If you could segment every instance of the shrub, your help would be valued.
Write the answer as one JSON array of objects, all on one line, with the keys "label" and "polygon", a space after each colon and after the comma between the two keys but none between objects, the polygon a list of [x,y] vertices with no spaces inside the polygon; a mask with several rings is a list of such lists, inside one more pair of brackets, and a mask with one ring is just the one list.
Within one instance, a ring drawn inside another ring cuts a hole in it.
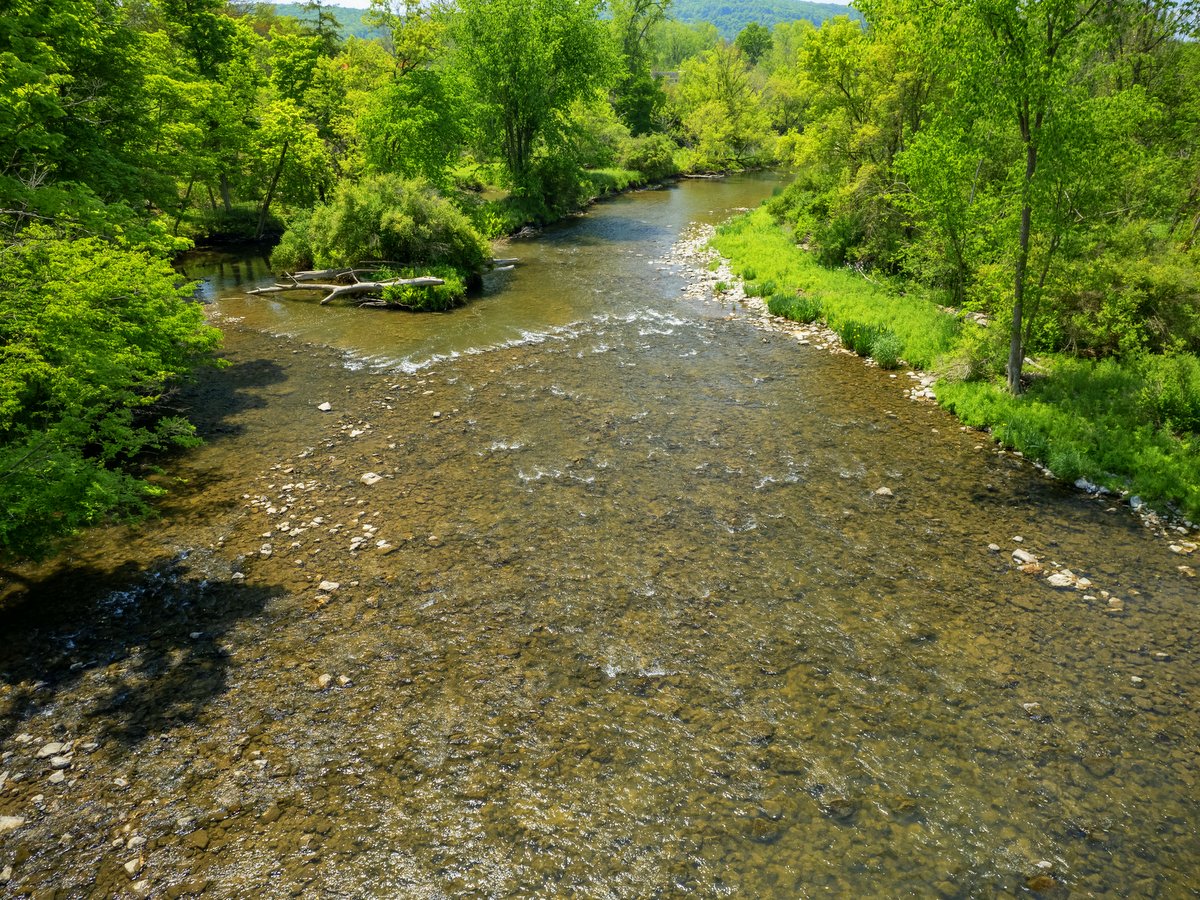
[{"label": "shrub", "polygon": [[819,320],[822,315],[822,308],[819,301],[808,295],[791,295],[779,293],[774,293],[768,301],[768,307],[771,313],[799,322],[807,324]]},{"label": "shrub", "polygon": [[442,278],[445,284],[432,286],[398,285],[385,288],[382,299],[391,305],[414,311],[444,311],[461,304],[466,294],[466,282],[458,271],[448,266],[436,266],[420,270],[408,268],[381,274],[382,278],[411,278],[423,275],[429,275]]},{"label": "shrub", "polygon": [[875,342],[886,330],[880,326],[861,322],[852,319],[848,319],[837,323],[833,326],[843,345],[860,356],[870,356],[872,348]]},{"label": "shrub", "polygon": [[895,334],[889,331],[884,331],[876,336],[871,346],[870,355],[881,368],[890,370],[898,367],[903,349],[901,342]]},{"label": "shrub", "polygon": [[342,182],[328,203],[318,205],[309,215],[296,218],[272,254],[272,266],[293,269],[309,266],[328,267],[352,265],[365,260],[385,260],[410,265],[448,265],[463,273],[479,272],[489,255],[489,248],[467,217],[425,181],[387,174],[371,176],[357,183]]},{"label": "shrub", "polygon": [[633,138],[623,144],[619,158],[619,164],[624,168],[639,171],[648,181],[656,181],[677,174],[679,170],[675,163],[676,144],[665,134],[653,134],[642,137]]}]

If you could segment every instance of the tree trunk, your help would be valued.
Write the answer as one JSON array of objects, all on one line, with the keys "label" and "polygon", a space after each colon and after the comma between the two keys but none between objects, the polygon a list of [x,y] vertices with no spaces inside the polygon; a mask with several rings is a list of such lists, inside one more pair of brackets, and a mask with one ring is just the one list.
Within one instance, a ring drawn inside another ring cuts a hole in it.
[{"label": "tree trunk", "polygon": [[224,210],[227,215],[232,214],[231,189],[226,173],[222,173],[220,177],[220,190],[224,207]]},{"label": "tree trunk", "polygon": [[1031,197],[1032,183],[1037,164],[1037,146],[1026,132],[1027,167],[1023,187],[1023,205],[1021,219],[1018,254],[1016,259],[1014,275],[1014,296],[1007,375],[1008,389],[1015,395],[1021,393],[1021,375],[1024,357],[1023,334],[1023,303],[1026,284],[1032,218]]},{"label": "tree trunk", "polygon": [[285,140],[282,146],[280,156],[261,207],[255,238],[261,239],[264,233],[270,206],[283,168],[290,143],[289,139]]}]

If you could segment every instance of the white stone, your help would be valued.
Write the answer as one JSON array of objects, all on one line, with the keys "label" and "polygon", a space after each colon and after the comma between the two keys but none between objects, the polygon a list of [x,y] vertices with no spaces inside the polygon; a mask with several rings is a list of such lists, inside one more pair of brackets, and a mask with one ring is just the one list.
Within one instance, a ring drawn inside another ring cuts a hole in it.
[{"label": "white stone", "polygon": [[1063,571],[1054,573],[1047,577],[1046,581],[1049,586],[1057,588],[1069,588],[1074,586],[1075,582],[1073,574],[1068,569]]},{"label": "white stone", "polygon": [[1036,702],[1027,702],[1022,704],[1023,709],[1028,713],[1032,714],[1040,709],[1040,703]]},{"label": "white stone", "polygon": [[42,759],[59,755],[68,749],[68,745],[63,743],[56,742],[52,742],[46,744],[39,749],[36,754],[37,758]]},{"label": "white stone", "polygon": [[143,865],[141,858],[136,858],[126,862],[123,867],[129,876],[131,879],[139,873]]},{"label": "white stone", "polygon": [[1131,676],[1131,683],[1135,685],[1140,685],[1144,683],[1144,679],[1140,677],[1135,675],[1136,676]]},{"label": "white stone", "polygon": [[319,404],[317,407],[318,410],[325,412],[332,411],[332,404],[326,401]]},{"label": "white stone", "polygon": [[71,757],[67,756],[53,756],[50,761],[51,766],[56,769],[63,769],[69,767],[71,763]]},{"label": "white stone", "polygon": [[1035,555],[1022,549],[1017,549],[1012,552],[1012,557],[1015,562],[1020,565],[1025,565],[1035,563],[1039,560]]},{"label": "white stone", "polygon": [[368,486],[376,484],[383,480],[383,477],[376,473],[372,472],[366,472],[360,478],[360,482]]},{"label": "white stone", "polygon": [[336,591],[340,588],[340,583],[331,581],[321,581],[318,587],[318,590],[328,592]]},{"label": "white stone", "polygon": [[875,490],[875,495],[883,497],[893,497],[894,493],[891,489],[885,486],[882,486]]},{"label": "white stone", "polygon": [[17,829],[24,825],[26,821],[24,818],[13,816],[0,816],[0,835]]},{"label": "white stone", "polygon": [[323,689],[329,687],[333,680],[333,678],[329,673],[324,673],[318,677],[318,685]]},{"label": "white stone", "polygon": [[48,782],[52,784],[60,784],[64,782],[66,777],[65,772],[61,770],[56,770],[48,777]]}]

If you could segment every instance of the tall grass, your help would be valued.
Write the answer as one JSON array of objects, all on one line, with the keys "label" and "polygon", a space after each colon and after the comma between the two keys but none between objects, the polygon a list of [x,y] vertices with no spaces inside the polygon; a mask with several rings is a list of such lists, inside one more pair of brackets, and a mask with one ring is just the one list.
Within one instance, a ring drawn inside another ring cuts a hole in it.
[{"label": "tall grass", "polygon": [[821,318],[858,354],[874,356],[882,367],[894,366],[901,357],[917,368],[930,368],[940,359],[966,377],[962,380],[943,378],[937,387],[938,400],[967,425],[990,429],[997,441],[1047,465],[1059,477],[1069,482],[1081,478],[1117,490],[1128,490],[1156,506],[1176,510],[1194,521],[1200,521],[1200,359],[1190,354],[1161,355],[1141,354],[1122,359],[1084,360],[1060,354],[1038,358],[1042,370],[1022,396],[1010,395],[991,364],[962,365],[963,359],[984,355],[990,360],[1002,334],[962,328],[916,287],[871,282],[849,269],[825,269],[761,208],[719,228],[713,244],[744,280],[773,288],[767,304],[773,313],[807,323]]},{"label": "tall grass", "polygon": [[[713,242],[719,252],[731,260],[734,272],[759,286],[770,283],[774,294],[799,295],[805,299],[794,308],[806,316],[812,309],[819,309],[821,318],[843,338],[860,333],[874,337],[886,331],[894,335],[900,349],[898,356],[915,366],[926,368],[953,346],[958,333],[959,323],[921,293],[907,293],[888,285],[870,281],[849,269],[827,269],[794,244],[789,234],[775,224],[767,211],[761,208],[720,227]],[[851,337],[848,346],[861,345],[869,356],[871,340],[864,343]],[[895,355],[895,343],[888,342],[889,357]],[[777,309],[787,305],[776,300]]]}]

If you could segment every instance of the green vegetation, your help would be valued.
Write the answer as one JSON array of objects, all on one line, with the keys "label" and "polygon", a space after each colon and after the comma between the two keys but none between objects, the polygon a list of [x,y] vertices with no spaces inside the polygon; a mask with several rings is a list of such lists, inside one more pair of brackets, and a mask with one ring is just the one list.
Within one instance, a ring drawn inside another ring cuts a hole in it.
[{"label": "green vegetation", "polygon": [[672,7],[673,15],[683,23],[710,23],[727,39],[731,40],[752,23],[759,23],[769,29],[778,24],[802,20],[818,25],[837,16],[861,17],[858,11],[841,4],[812,2],[804,0],[743,0],[734,4],[723,0],[674,0]]},{"label": "green vegetation", "polygon": [[33,224],[0,248],[0,292],[4,309],[0,321],[0,547],[2,555],[43,556],[61,537],[112,514],[126,515],[144,512],[147,501],[162,491],[146,481],[143,471],[147,452],[194,444],[194,430],[185,420],[165,412],[171,386],[214,350],[220,333],[205,325],[202,307],[189,301],[192,285],[181,284],[174,270],[161,257],[71,230]]},{"label": "green vegetation", "polygon": [[449,266],[463,278],[480,271],[490,255],[487,245],[464,214],[424,182],[393,175],[375,175],[356,183],[342,182],[328,203],[318,205],[310,212],[297,216],[272,255],[272,265],[283,269],[320,268],[350,266],[366,259],[406,265]]},{"label": "green vegetation", "polygon": [[763,207],[720,227],[713,244],[721,254],[731,259],[734,270],[741,278],[775,285],[768,304],[773,310],[802,322],[814,321],[819,315],[855,351],[870,356],[870,336],[890,331],[900,343],[899,356],[915,366],[927,367],[953,347],[959,327],[955,319],[941,312],[928,293],[908,294],[898,286],[870,281],[851,268],[829,269],[821,266],[813,256],[797,247],[789,230],[777,227],[768,207]]}]

